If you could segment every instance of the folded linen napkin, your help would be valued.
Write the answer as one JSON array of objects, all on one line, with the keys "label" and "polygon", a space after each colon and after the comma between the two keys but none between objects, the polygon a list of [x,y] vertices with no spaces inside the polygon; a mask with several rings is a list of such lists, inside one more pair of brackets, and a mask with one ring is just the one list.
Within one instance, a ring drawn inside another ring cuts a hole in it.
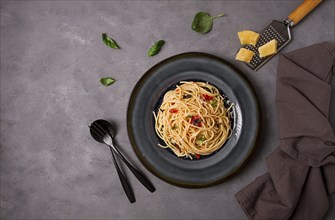
[{"label": "folded linen napkin", "polygon": [[331,89],[330,83],[334,72],[335,59],[334,44],[325,42],[293,51],[289,53],[280,55],[277,70],[277,83],[276,104],[280,143],[278,147],[265,159],[269,172],[257,178],[251,183],[234,195],[249,219],[292,219],[315,220],[324,218],[329,207],[329,195],[335,192],[335,136],[329,121],[329,109]]}]

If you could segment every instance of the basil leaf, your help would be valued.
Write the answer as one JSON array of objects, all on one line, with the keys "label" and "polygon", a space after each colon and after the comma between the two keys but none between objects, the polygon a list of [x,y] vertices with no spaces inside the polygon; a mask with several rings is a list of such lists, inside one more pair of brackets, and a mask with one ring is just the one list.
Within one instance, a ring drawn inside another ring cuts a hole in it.
[{"label": "basil leaf", "polygon": [[106,33],[102,33],[102,39],[105,44],[109,47],[115,49],[120,49],[120,47],[118,45],[112,38],[108,37]]},{"label": "basil leaf", "polygon": [[150,58],[151,57],[157,54],[158,54],[162,47],[165,43],[165,41],[164,40],[160,40],[158,41],[154,44],[151,47],[148,51],[147,54]]},{"label": "basil leaf", "polygon": [[192,23],[192,30],[194,30],[196,32],[204,34],[209,32],[212,30],[213,24],[213,20],[216,18],[224,16],[224,14],[220,14],[216,16],[212,17],[207,13],[205,12],[198,12],[195,16]]},{"label": "basil leaf", "polygon": [[105,86],[109,86],[115,82],[116,80],[110,77],[105,77],[100,79],[101,84],[103,84]]},{"label": "basil leaf", "polygon": [[217,107],[217,100],[213,99],[215,100],[211,100],[210,103],[212,106],[213,107],[215,107],[213,108]]}]

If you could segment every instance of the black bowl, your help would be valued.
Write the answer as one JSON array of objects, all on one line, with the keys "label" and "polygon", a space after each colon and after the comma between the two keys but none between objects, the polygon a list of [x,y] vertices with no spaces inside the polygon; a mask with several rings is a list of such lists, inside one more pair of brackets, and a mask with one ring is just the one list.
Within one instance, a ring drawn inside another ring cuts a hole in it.
[{"label": "black bowl", "polygon": [[[242,168],[251,157],[259,134],[260,120],[260,112],[258,102],[255,94],[250,84],[244,76],[242,72],[228,62],[218,57],[207,54],[195,52],[191,52],[174,56],[160,62],[147,71],[138,82],[134,88],[129,102],[127,116],[127,125],[130,141],[137,156],[147,169],[158,177],[171,184],[184,187],[194,188],[211,186],[220,183],[229,178]],[[157,108],[157,104],[168,89],[182,81],[201,81],[210,83],[217,87],[234,104],[233,113],[233,128],[232,135],[218,151],[211,155],[199,160],[185,160],[158,146],[163,141],[155,134],[153,111]]]}]

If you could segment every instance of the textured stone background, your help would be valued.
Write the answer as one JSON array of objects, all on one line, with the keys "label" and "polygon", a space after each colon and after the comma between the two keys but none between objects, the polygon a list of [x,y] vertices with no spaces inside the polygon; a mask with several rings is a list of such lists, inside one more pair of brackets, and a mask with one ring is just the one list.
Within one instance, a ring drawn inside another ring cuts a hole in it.
[{"label": "textured stone background", "polygon": [[[99,218],[128,219],[247,219],[232,195],[267,170],[264,159],[278,144],[274,103],[277,56],[258,72],[253,72],[233,59],[240,44],[235,33],[245,29],[260,30],[270,19],[283,19],[303,1],[277,1],[238,1],[1,1],[1,188],[1,219],[34,219],[95,219]],[[210,53],[227,59],[243,70],[256,88],[264,115],[263,130],[259,150],[242,172],[227,182],[211,188],[192,190],[172,186],[151,175],[138,161],[129,143],[126,127],[126,109],[132,88],[145,71],[158,62],[173,55],[190,51],[198,51]],[[137,199],[136,203],[130,204],[125,196],[112,163],[108,148],[92,140],[87,125],[98,117],[111,120],[119,126],[116,141],[123,151],[152,181],[158,190],[151,195],[132,175],[128,175]],[[282,52],[286,52],[322,41],[334,41],[334,0],[327,0],[303,21],[293,29],[293,40]],[[194,14],[199,11],[207,11],[213,15],[223,12],[228,16],[215,20],[212,32],[206,35],[197,34],[190,29]],[[160,54],[152,58],[145,57],[149,46],[158,39],[166,39],[166,44]],[[112,50],[101,42],[101,32],[106,32],[118,42],[122,50]],[[108,88],[100,85],[99,79],[104,76],[114,77],[118,81]],[[335,219],[335,196],[331,200],[331,207],[326,219]]]}]

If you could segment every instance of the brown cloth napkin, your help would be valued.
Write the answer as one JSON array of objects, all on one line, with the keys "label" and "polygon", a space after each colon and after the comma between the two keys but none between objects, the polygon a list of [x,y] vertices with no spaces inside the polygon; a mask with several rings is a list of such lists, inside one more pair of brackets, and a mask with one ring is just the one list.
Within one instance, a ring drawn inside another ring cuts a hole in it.
[{"label": "brown cloth napkin", "polygon": [[259,177],[236,194],[236,198],[249,219],[289,219],[316,220],[324,218],[329,207],[329,196],[335,192],[335,137],[329,121],[329,109],[331,88],[330,83],[334,69],[335,58],[334,45],[326,42],[296,50],[290,53],[280,55],[277,72],[277,86],[276,103],[280,142],[279,146],[265,159],[269,172]]}]

